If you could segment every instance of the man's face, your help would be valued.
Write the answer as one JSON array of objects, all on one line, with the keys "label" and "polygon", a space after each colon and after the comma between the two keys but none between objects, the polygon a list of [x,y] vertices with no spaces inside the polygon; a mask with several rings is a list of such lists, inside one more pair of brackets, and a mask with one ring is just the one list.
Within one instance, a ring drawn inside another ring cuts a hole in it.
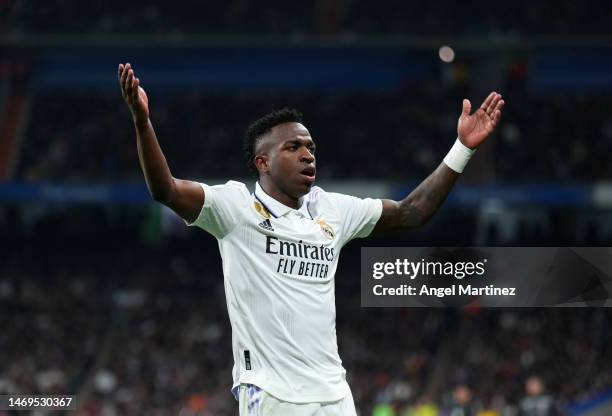
[{"label": "man's face", "polygon": [[528,378],[526,382],[526,388],[528,395],[533,396],[538,396],[542,394],[544,390],[544,386],[542,380],[539,378],[534,376],[529,378]]},{"label": "man's face", "polygon": [[458,385],[455,389],[453,393],[454,397],[458,404],[463,405],[465,405],[470,402],[472,396],[471,391],[467,386],[463,385]]},{"label": "man's face", "polygon": [[301,123],[289,122],[275,126],[256,148],[256,162],[261,176],[268,175],[277,188],[284,193],[294,198],[298,198],[308,193],[315,181],[316,170],[315,153],[315,145],[307,129]]}]

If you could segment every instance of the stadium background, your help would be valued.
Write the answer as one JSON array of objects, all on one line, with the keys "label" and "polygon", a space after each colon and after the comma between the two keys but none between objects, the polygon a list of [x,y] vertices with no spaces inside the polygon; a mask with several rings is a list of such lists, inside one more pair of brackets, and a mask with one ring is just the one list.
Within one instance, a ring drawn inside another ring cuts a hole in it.
[{"label": "stadium background", "polygon": [[[186,229],[176,217],[149,199],[138,165],[133,127],[115,77],[118,62],[132,62],[149,96],[153,123],[175,176],[217,183],[243,178],[252,186],[242,162],[241,139],[248,122],[276,107],[300,108],[318,146],[319,186],[355,195],[400,198],[437,166],[453,142],[462,97],[469,97],[476,106],[490,89],[501,92],[507,102],[500,127],[477,154],[443,208],[426,227],[384,238],[353,242],[343,250],[336,282],[338,343],[360,415],[387,416],[464,415],[497,416],[550,414],[525,412],[529,404],[553,402],[562,414],[595,416],[612,414],[612,326],[608,309],[360,309],[358,257],[361,245],[608,246],[612,236],[610,151],[612,147],[612,41],[608,2],[516,2],[508,3],[434,1],[426,2],[323,0],[307,2],[232,0],[225,2],[107,2],[0,0],[0,235],[0,393],[75,393],[79,398],[79,415],[234,415],[238,408],[231,396],[231,342],[216,241],[205,233]],[[544,381],[546,393],[526,392],[525,382],[532,375]],[[438,49],[445,44],[454,48],[454,61],[442,62]]]}]

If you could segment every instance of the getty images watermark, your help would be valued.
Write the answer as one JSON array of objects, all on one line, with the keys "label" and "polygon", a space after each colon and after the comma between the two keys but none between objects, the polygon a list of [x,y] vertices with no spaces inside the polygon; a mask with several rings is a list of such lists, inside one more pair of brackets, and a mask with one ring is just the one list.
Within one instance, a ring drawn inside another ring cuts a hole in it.
[{"label": "getty images watermark", "polygon": [[[470,261],[427,261],[423,259],[417,262],[404,259],[395,259],[395,262],[374,262],[372,269],[372,277],[377,280],[393,276],[402,277],[412,280],[425,277],[447,279],[449,278],[459,280],[485,276],[486,258],[476,262]],[[493,285],[482,286],[477,284],[449,284],[447,287],[436,282],[436,287],[425,283],[417,285],[411,284],[401,284],[396,287],[386,287],[381,283],[375,284],[372,289],[375,296],[385,295],[394,296],[434,296],[440,298],[459,295],[476,296],[516,296],[516,287],[497,287]]]},{"label": "getty images watermark", "polygon": [[361,289],[362,307],[416,307],[473,306],[488,307],[611,306],[612,282],[612,252],[610,248],[507,247],[503,248],[434,248],[430,247],[390,248],[362,248],[361,259]]}]

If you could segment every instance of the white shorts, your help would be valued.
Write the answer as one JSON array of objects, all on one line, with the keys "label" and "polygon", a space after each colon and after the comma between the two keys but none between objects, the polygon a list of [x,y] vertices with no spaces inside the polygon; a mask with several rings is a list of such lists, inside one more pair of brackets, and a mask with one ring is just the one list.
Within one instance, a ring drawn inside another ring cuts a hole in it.
[{"label": "white shorts", "polygon": [[296,403],[287,402],[280,400],[275,397],[270,395],[258,387],[250,384],[241,384],[239,395],[239,416],[356,416],[356,411],[352,395],[350,391],[343,399],[332,402]]}]

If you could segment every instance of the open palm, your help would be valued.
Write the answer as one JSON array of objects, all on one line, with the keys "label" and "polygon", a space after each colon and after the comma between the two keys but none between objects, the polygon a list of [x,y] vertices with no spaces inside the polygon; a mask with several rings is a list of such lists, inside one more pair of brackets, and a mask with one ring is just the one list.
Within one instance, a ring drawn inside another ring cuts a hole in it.
[{"label": "open palm", "polygon": [[463,99],[463,110],[461,116],[459,117],[457,130],[459,138],[466,147],[473,149],[482,143],[495,129],[501,117],[501,110],[505,103],[501,95],[492,91],[482,104],[474,114],[470,114],[472,108],[469,99]]}]

